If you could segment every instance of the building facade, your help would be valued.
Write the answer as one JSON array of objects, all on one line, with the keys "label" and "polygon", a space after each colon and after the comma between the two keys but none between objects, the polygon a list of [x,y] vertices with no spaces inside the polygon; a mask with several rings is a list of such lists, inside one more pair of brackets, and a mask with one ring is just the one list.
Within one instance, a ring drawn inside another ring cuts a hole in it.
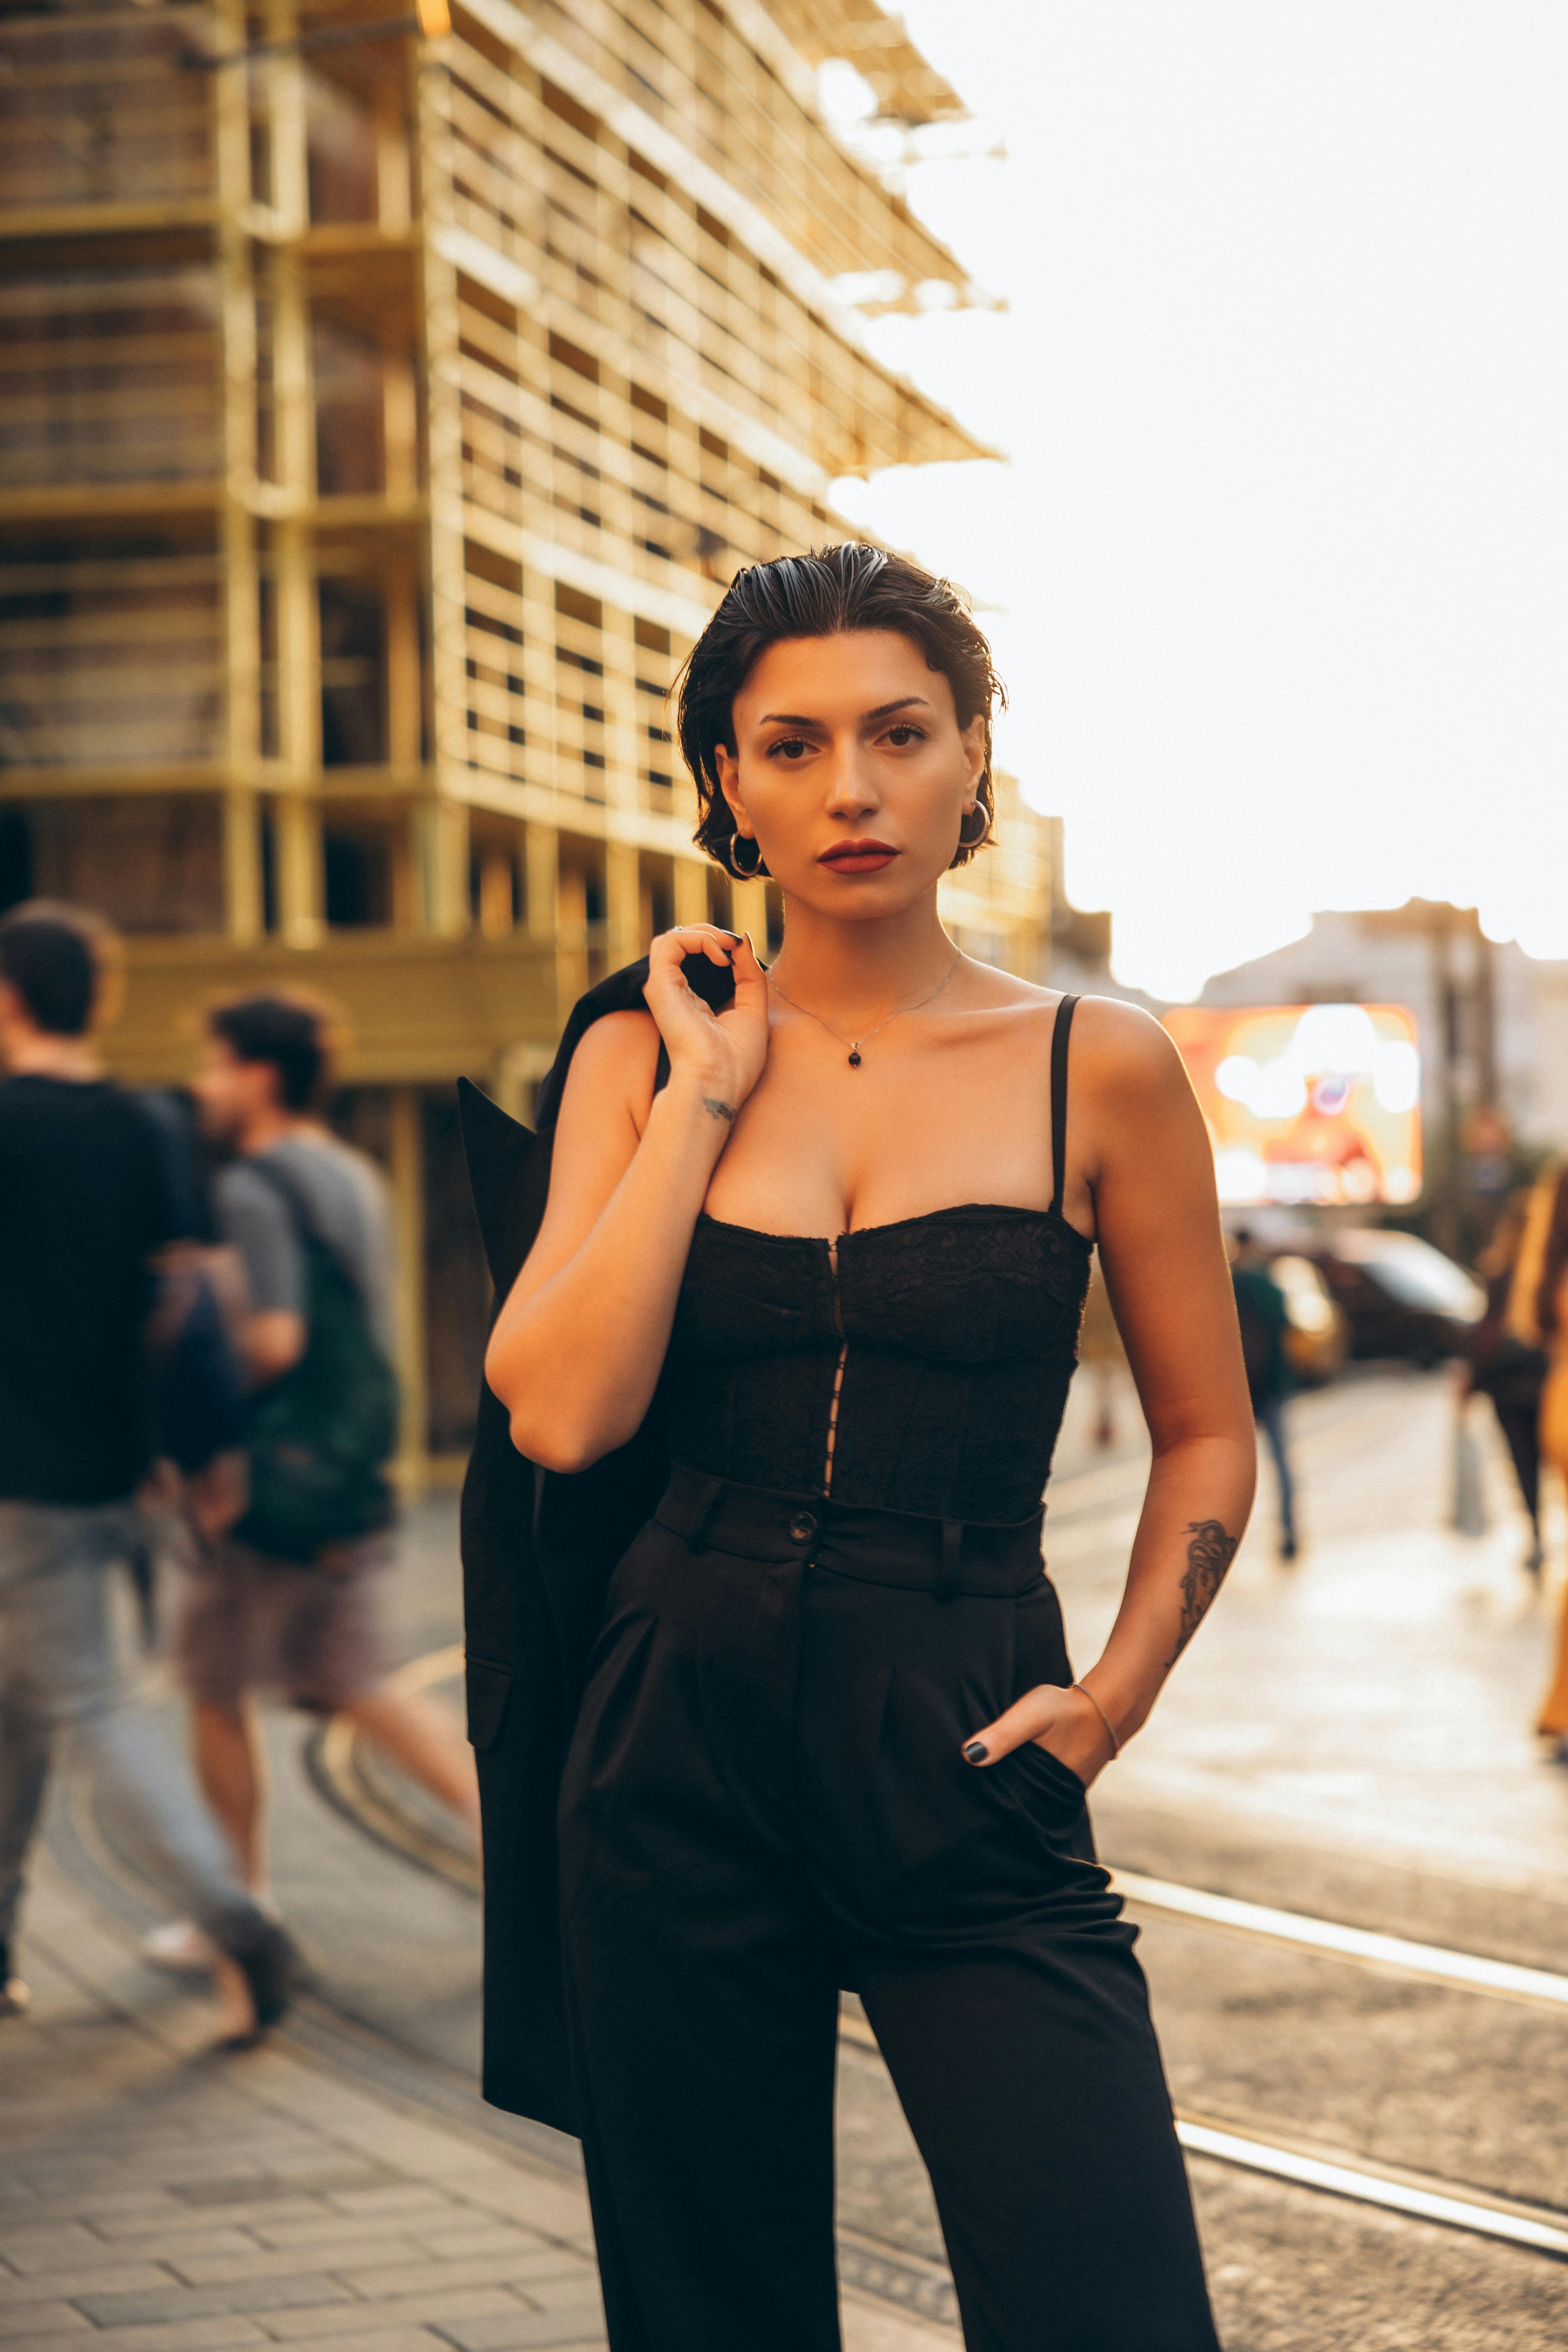
[{"label": "building facade", "polygon": [[[398,1208],[408,1463],[464,1444],[486,1297],[463,1193],[451,1081],[464,1072],[523,1112],[574,996],[670,922],[708,917],[777,936],[765,885],[735,885],[697,855],[665,697],[682,658],[739,565],[847,534],[825,502],[835,476],[978,453],[963,428],[874,360],[847,292],[871,282],[886,302],[938,281],[963,299],[963,272],[871,169],[837,143],[815,102],[816,65],[850,56],[890,114],[914,122],[960,111],[959,100],[869,0],[466,0],[431,41],[369,0],[352,5],[99,6],[89,2],[0,22],[0,904],[45,894],[94,905],[128,935],[127,1006],[110,1044],[121,1076],[164,1083],[185,1072],[201,1001],[223,990],[307,983],[342,1008],[350,1038],[341,1122],[389,1165]],[[1044,825],[1003,785],[1003,845],[952,879],[948,913],[966,942],[1030,974],[1041,970],[1050,889]]]}]

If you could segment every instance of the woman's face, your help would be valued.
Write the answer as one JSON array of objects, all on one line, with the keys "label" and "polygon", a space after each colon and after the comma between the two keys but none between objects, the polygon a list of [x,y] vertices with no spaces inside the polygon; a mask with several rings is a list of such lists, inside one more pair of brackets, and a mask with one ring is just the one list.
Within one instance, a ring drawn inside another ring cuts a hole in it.
[{"label": "woman's face", "polygon": [[973,808],[984,761],[983,718],[960,730],[948,678],[929,667],[918,645],[893,631],[859,631],[826,637],[777,641],[760,657],[733,705],[735,754],[718,747],[719,777],[741,833],[755,838],[769,869],[787,895],[826,913],[856,920],[900,911],[932,888],[952,863],[963,815]]}]

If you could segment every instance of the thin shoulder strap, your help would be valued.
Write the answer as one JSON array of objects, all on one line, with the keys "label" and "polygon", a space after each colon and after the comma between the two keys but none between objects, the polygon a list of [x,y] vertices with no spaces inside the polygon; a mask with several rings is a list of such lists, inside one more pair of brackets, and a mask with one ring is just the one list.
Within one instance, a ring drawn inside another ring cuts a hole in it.
[{"label": "thin shoulder strap", "polygon": [[1050,1210],[1062,1214],[1065,1191],[1068,1049],[1073,1014],[1079,999],[1073,994],[1064,994],[1058,1006],[1053,1031],[1051,1060],[1051,1116],[1054,1191]]},{"label": "thin shoulder strap", "polygon": [[299,1242],[311,1242],[328,1256],[350,1282],[357,1294],[363,1289],[357,1274],[338,1246],[322,1233],[310,1202],[293,1176],[262,1155],[247,1155],[241,1164],[260,1179],[283,1202]]}]

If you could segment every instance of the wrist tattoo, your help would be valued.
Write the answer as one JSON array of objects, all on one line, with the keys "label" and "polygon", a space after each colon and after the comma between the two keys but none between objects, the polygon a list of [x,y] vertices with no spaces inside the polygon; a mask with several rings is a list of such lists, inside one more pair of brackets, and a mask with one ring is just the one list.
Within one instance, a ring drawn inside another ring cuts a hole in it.
[{"label": "wrist tattoo", "polygon": [[701,1099],[704,1109],[712,1117],[732,1126],[738,1115],[736,1109],[721,1099],[704,1096]]},{"label": "wrist tattoo", "polygon": [[1207,1519],[1189,1524],[1186,1532],[1189,1537],[1186,1569],[1182,1579],[1183,1605],[1177,1643],[1170,1662],[1173,1666],[1191,1639],[1223,1581],[1237,1549],[1240,1538],[1231,1536],[1218,1520]]}]

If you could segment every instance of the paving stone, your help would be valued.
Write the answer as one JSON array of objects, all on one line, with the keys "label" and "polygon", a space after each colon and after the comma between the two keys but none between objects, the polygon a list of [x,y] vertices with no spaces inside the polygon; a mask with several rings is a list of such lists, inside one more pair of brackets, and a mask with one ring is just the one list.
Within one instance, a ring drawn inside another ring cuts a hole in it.
[{"label": "paving stone", "polygon": [[[289,2277],[300,2270],[299,2249],[266,2250],[252,2246],[244,2253],[173,2259],[168,2266],[193,2285],[223,2285],[250,2280]],[[337,2273],[365,2263],[374,2250],[363,2237],[313,2243],[308,2250],[311,2270]],[[386,2241],[387,2262],[406,2254],[408,2242],[401,2236]],[[369,2273],[373,2280],[381,2273]]]},{"label": "paving stone", "polygon": [[104,2263],[79,2270],[46,2273],[25,2278],[0,2276],[0,2313],[51,2300],[73,2300],[84,2294],[166,2287],[170,2283],[169,2273],[147,2262]]},{"label": "paving stone", "polygon": [[386,2177],[379,2168],[353,2160],[322,2164],[319,2148],[304,2151],[299,2166],[286,2172],[234,2175],[225,2179],[195,2180],[179,2186],[176,2193],[193,2206],[289,2200],[384,2182]]},{"label": "paving stone", "polygon": [[328,2201],[332,2208],[351,2217],[400,2216],[435,2210],[453,2210],[453,2200],[443,2192],[417,2182],[388,2182],[373,2187],[331,2192]]},{"label": "paving stone", "polygon": [[320,2273],[310,2273],[281,2278],[244,2281],[218,2287],[195,2287],[172,2282],[159,2291],[79,2297],[77,2305],[99,2327],[236,2313],[276,2313],[298,2305],[318,2306],[352,2300],[348,2291]]},{"label": "paving stone", "polygon": [[9,2348],[13,2338],[30,2335],[36,2338],[42,2332],[53,2331],[58,2334],[72,2329],[84,2332],[90,2323],[65,2302],[51,2302],[16,2306],[0,2311],[0,2344]]},{"label": "paving stone", "polygon": [[[184,2227],[224,2228],[255,2231],[325,2215],[328,2210],[313,2196],[290,2194],[272,2200],[214,2202],[210,2207],[195,2206],[181,2198],[171,2208]],[[117,2233],[123,2243],[135,2232],[127,2225]],[[95,2207],[89,2218],[97,2225]]]},{"label": "paving stone", "polygon": [[[465,2260],[460,2266],[431,2261],[370,2271],[357,2270],[342,2273],[346,2284],[367,2298],[410,2295],[436,2290],[457,2278],[466,2284],[517,2284],[532,2294],[534,2279],[550,2275],[574,2258],[542,2252],[533,2253],[521,2252]],[[578,2275],[590,2266],[578,2264]]]},{"label": "paving stone", "polygon": [[93,2344],[93,2352],[100,2352],[100,2347],[113,2347],[113,2352],[225,2352],[225,2347],[266,2342],[263,2330],[247,2318],[233,2314],[195,2317],[155,2325],[135,2325],[100,2331]]},{"label": "paving stone", "polygon": [[556,2241],[580,2242],[592,2249],[592,2224],[585,2188],[578,2181],[542,2175],[492,2160],[447,2175],[443,2184],[462,2198]]},{"label": "paving stone", "polygon": [[566,2311],[534,2314],[440,2325],[439,2335],[458,2352],[531,2352],[531,2347],[606,2345],[602,2311],[595,2303]]},{"label": "paving stone", "polygon": [[176,2227],[192,2225],[188,2208],[161,2186],[117,2190],[100,2187],[52,2200],[39,2217],[40,2221],[80,2221],[102,2236],[114,2238],[157,2227],[162,2221]]},{"label": "paving stone", "polygon": [[465,2261],[470,2258],[504,2254],[510,2251],[535,2252],[540,2244],[536,2236],[491,2217],[464,2216],[465,2226],[436,2231],[421,2223],[417,2228],[416,2243],[438,2260]]},{"label": "paving stone", "polygon": [[528,2282],[525,2291],[529,2300],[545,2309],[568,2308],[582,2299],[585,2291],[598,2296],[596,2274],[585,2283],[582,2273],[536,2279]]},{"label": "paving stone", "polygon": [[5,2352],[228,2352],[228,2347],[263,2344],[268,2340],[249,2320],[231,2315],[164,2325],[67,2333],[61,2331],[15,2338],[6,2343]]},{"label": "paving stone", "polygon": [[423,2210],[410,2221],[401,2215],[350,2217],[330,2208],[319,2207],[304,2217],[256,2222],[255,2236],[265,2245],[278,2249],[306,2248],[329,2243],[355,2247],[387,2243],[395,2235],[406,2244],[422,2242],[425,2223],[447,2217],[457,2220],[468,2218],[444,2199],[432,2198]]},{"label": "paving stone", "polygon": [[0,2259],[23,2276],[58,2271],[106,2253],[104,2242],[79,2221],[37,2228],[9,2231],[0,2236]]},{"label": "paving stone", "polygon": [[187,2214],[182,2226],[169,2227],[163,2223],[147,2230],[121,2234],[113,2242],[114,2247],[135,2252],[148,2260],[167,2263],[188,2258],[234,2256],[256,2251],[256,2241],[241,2229],[199,2222]]},{"label": "paving stone", "polygon": [[[389,2331],[379,2321],[367,2332],[359,2335],[322,2336],[296,2342],[290,2352],[439,2352],[448,2341],[424,2326],[400,2326]],[[85,2347],[72,2347],[70,2352],[85,2352]]]},{"label": "paving stone", "polygon": [[500,2287],[457,2288],[449,2284],[442,2293],[370,2303],[355,2301],[331,2310],[302,2311],[271,2316],[268,2323],[268,2334],[279,2341],[291,2344],[302,2338],[363,2332],[374,2324],[388,2328],[512,2315],[521,2308],[514,2296]]}]

